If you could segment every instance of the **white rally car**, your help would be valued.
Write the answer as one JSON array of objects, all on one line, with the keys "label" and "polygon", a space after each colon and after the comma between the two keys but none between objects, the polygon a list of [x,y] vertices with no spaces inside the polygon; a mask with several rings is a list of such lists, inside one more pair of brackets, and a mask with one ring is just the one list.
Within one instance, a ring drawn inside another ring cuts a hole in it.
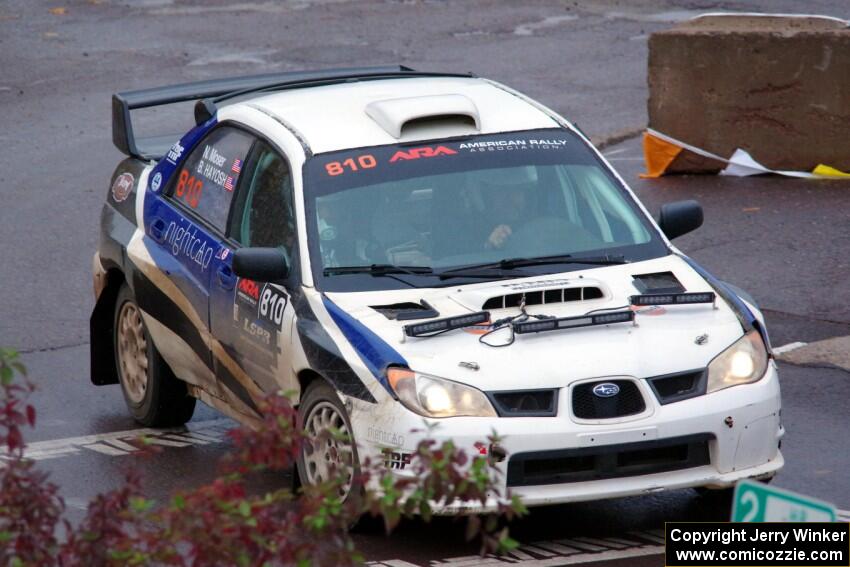
[{"label": "white rally car", "polygon": [[[546,107],[499,83],[469,75],[422,73],[401,66],[280,74],[211,81],[116,94],[113,99],[113,139],[129,157],[118,165],[102,212],[102,236],[93,264],[97,302],[91,319],[92,381],[97,384],[120,383],[132,416],[148,426],[188,421],[197,398],[244,423],[256,419],[258,401],[270,391],[298,390],[305,427],[314,432],[333,427],[349,432],[353,444],[321,451],[306,448],[297,465],[303,483],[326,478],[329,460],[378,458],[405,475],[425,422],[439,425],[429,434],[500,462],[507,488],[531,505],[625,496],[685,487],[726,487],[743,478],[770,479],[782,466],[779,380],[761,315],[750,296],[710,275],[670,243],[670,239],[701,226],[702,210],[693,200],[664,206],[657,223],[582,132]],[[130,114],[133,110],[195,99],[196,126],[178,140],[136,139]],[[499,447],[481,443],[493,430],[503,438]]]}]

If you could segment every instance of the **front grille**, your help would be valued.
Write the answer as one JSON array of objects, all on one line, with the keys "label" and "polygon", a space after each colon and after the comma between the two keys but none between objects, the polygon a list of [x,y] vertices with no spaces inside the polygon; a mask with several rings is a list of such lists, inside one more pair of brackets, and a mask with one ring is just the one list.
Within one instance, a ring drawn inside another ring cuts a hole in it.
[{"label": "front grille", "polygon": [[[574,387],[571,392],[573,415],[580,419],[606,419],[629,416],[641,413],[646,409],[645,401],[636,383],[630,380],[601,380],[593,382],[579,384]],[[593,387],[604,383],[613,383],[619,387],[619,393],[610,397],[599,397],[593,393]]]},{"label": "front grille", "polygon": [[647,380],[662,405],[691,398],[705,394],[707,385],[707,373],[705,369],[698,369],[689,371],[653,377]]},{"label": "front grille", "polygon": [[532,390],[489,392],[487,394],[501,417],[548,417],[557,415],[557,390],[553,389]]},{"label": "front grille", "polygon": [[652,441],[564,450],[517,453],[511,456],[508,465],[507,486],[529,486],[588,481],[660,473],[702,466],[710,464],[709,442],[715,438],[712,434],[706,433]]}]

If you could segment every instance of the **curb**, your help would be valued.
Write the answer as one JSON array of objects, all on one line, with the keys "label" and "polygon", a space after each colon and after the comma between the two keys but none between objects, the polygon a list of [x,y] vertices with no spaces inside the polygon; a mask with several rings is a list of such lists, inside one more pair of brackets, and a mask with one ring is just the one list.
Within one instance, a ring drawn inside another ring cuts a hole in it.
[{"label": "curb", "polygon": [[598,136],[590,136],[590,141],[598,150],[602,150],[606,148],[634,138],[642,134],[646,128],[642,126],[643,127],[637,127],[625,128],[606,135]]}]

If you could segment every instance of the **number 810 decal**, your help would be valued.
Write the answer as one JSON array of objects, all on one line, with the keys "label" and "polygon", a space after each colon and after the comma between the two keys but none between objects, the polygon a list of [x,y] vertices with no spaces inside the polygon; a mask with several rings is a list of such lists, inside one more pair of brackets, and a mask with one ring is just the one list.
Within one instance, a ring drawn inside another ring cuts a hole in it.
[{"label": "number 810 decal", "polygon": [[334,161],[324,165],[328,175],[333,176],[341,175],[347,171],[355,172],[361,169],[370,169],[376,167],[377,162],[374,156],[370,154],[364,154],[353,158],[349,158],[342,161]]},{"label": "number 810 decal", "polygon": [[266,284],[261,292],[258,309],[258,315],[260,319],[266,320],[278,326],[282,325],[283,316],[288,300],[285,294]]}]

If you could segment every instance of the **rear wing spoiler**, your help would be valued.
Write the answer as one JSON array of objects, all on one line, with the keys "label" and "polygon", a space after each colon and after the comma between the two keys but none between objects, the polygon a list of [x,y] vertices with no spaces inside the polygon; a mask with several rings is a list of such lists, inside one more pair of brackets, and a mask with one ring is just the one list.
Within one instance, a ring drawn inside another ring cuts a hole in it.
[{"label": "rear wing spoiler", "polygon": [[406,66],[392,66],[348,68],[277,73],[209,80],[116,93],[112,98],[112,135],[114,144],[123,154],[142,159],[159,159],[175,140],[174,136],[160,136],[136,139],[130,112],[136,109],[148,108],[196,100],[195,115],[196,122],[200,125],[215,114],[215,102],[252,93],[310,87],[337,83],[394,78],[431,76],[471,77],[471,74],[419,72]]}]

